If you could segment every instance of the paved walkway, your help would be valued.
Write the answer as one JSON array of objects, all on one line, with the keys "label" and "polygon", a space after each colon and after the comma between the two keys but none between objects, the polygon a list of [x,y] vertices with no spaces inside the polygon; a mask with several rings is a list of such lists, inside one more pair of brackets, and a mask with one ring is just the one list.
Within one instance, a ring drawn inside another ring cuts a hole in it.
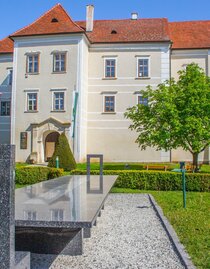
[{"label": "paved walkway", "polygon": [[105,205],[105,209],[102,213],[102,215],[98,220],[97,226],[92,229],[92,235],[90,239],[84,239],[84,254],[80,256],[64,256],[60,255],[56,257],[52,255],[32,255],[32,269],[116,269],[114,268],[123,269],[183,269],[179,259],[174,250],[156,214],[151,205],[147,195],[143,194],[110,194]]}]

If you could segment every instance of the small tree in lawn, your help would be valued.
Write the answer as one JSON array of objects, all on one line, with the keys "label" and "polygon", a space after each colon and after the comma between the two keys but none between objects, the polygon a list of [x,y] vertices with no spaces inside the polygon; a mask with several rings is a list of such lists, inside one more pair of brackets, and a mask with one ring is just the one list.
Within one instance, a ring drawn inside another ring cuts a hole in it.
[{"label": "small tree in lawn", "polygon": [[193,63],[186,66],[186,70],[182,70],[178,72],[179,78],[177,82],[173,79],[161,84],[154,90],[149,86],[142,93],[143,97],[148,98],[149,101],[147,106],[143,105],[138,105],[127,109],[124,117],[131,119],[132,123],[129,128],[132,130],[136,130],[138,134],[136,141],[142,149],[146,149],[146,147],[154,147],[158,150],[162,149],[167,150],[175,149],[179,147],[191,152],[195,171],[198,171],[198,154],[210,145],[210,78],[206,76],[203,70],[196,64]]},{"label": "small tree in lawn", "polygon": [[72,170],[76,168],[76,162],[72,153],[67,139],[64,133],[62,133],[59,137],[58,141],[55,148],[53,155],[48,164],[49,167],[56,167],[56,158],[58,155],[59,159],[59,168],[63,168],[63,169],[68,171]]}]

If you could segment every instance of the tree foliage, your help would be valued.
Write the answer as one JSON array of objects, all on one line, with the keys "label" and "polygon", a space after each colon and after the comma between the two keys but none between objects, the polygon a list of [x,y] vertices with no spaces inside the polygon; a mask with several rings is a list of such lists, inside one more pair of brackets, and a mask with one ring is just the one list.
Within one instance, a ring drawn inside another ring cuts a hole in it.
[{"label": "tree foliage", "polygon": [[143,105],[137,105],[126,110],[125,117],[131,119],[132,123],[129,128],[132,130],[136,130],[138,134],[136,141],[139,145],[141,149],[146,149],[146,147],[154,147],[158,150],[162,149],[167,150],[174,149],[181,147],[185,150],[190,151],[193,156],[193,162],[197,167],[198,158],[198,154],[204,150],[210,143],[210,79],[198,65],[194,63],[187,65],[186,70],[182,70],[178,72],[179,75],[178,82],[173,79],[164,83],[158,85],[156,89],[152,89],[149,85],[146,90],[142,92],[143,97],[148,98],[149,101],[147,106]]},{"label": "tree foliage", "polygon": [[76,169],[76,162],[73,155],[71,150],[67,139],[64,133],[62,133],[59,137],[58,142],[56,145],[53,155],[48,164],[49,167],[56,167],[56,158],[58,155],[59,161],[59,168],[63,168],[64,170],[69,171],[75,169]]}]

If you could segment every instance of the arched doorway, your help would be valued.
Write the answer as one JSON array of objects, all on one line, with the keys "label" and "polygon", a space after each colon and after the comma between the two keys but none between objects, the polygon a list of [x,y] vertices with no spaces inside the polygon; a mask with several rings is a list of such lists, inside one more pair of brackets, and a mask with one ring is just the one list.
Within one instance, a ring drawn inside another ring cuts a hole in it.
[{"label": "arched doorway", "polygon": [[45,161],[49,161],[49,160],[52,156],[54,152],[56,143],[58,142],[58,139],[60,135],[58,132],[53,132],[49,133],[46,137],[45,142]]}]

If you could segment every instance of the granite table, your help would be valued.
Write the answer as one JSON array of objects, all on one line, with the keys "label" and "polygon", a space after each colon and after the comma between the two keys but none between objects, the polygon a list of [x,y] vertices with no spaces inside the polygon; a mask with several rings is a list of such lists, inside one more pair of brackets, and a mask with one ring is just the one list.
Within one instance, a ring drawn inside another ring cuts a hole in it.
[{"label": "granite table", "polygon": [[117,176],[75,176],[66,176],[42,182],[19,189],[15,190],[15,245],[17,251],[29,251],[33,253],[48,254],[81,255],[83,252],[83,237],[91,237],[91,227],[96,224],[97,218],[101,213],[107,196],[117,177]]}]

